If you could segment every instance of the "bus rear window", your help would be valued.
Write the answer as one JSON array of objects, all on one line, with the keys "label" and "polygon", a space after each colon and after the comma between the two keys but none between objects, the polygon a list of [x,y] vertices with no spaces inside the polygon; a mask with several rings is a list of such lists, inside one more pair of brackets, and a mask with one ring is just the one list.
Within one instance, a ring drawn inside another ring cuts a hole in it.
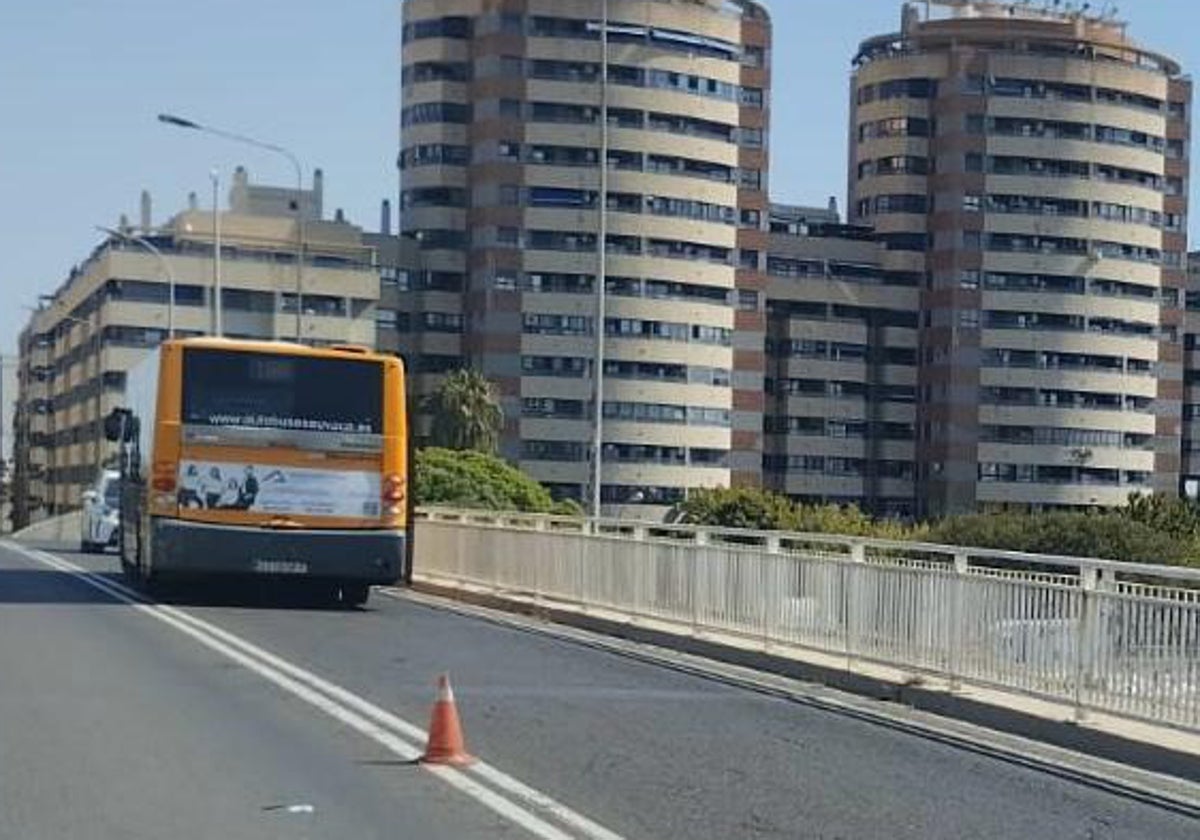
[{"label": "bus rear window", "polygon": [[372,434],[382,434],[383,366],[378,361],[358,360],[205,349],[187,349],[183,359],[183,423],[196,425],[279,429],[301,431]]}]

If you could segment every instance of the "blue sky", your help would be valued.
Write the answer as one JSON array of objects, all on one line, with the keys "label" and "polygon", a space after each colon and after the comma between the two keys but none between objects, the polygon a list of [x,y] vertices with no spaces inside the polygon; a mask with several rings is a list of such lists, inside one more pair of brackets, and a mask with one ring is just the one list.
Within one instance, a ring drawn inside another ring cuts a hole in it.
[{"label": "blue sky", "polygon": [[[99,239],[93,226],[114,224],[122,212],[136,220],[140,190],[151,190],[157,221],[183,207],[188,191],[209,195],[209,171],[216,167],[226,179],[235,166],[245,163],[254,179],[287,184],[292,176],[286,162],[272,155],[158,125],[154,115],[167,110],[292,147],[308,169],[324,169],[327,213],[340,206],[354,222],[375,229],[380,199],[394,195],[399,72],[398,3],[393,0],[209,0],[203,4],[139,0],[5,0],[0,6],[0,198],[0,351],[13,352],[16,336],[38,294],[52,291]],[[844,203],[846,95],[849,60],[861,38],[898,27],[900,0],[770,0],[775,27],[771,186],[774,199],[802,203],[824,203],[831,194]],[[1193,0],[1123,0],[1120,10],[1136,39],[1177,57],[1186,68],[1200,69],[1200,4]],[[1193,241],[1200,235],[1200,224],[1191,223]]]}]

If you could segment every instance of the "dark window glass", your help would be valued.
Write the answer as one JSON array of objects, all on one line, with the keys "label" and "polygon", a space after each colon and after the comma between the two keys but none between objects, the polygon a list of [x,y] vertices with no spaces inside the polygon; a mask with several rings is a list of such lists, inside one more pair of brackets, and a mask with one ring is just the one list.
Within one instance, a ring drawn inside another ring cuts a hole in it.
[{"label": "dark window glass", "polygon": [[383,380],[381,363],[363,360],[322,358],[222,350],[188,349],[183,358],[183,422],[214,426],[233,426],[327,432],[382,433]]},{"label": "dark window glass", "polygon": [[402,38],[405,43],[415,40],[433,38],[442,38],[465,39],[469,38],[471,33],[470,19],[464,16],[448,16],[439,18],[420,20],[405,24],[403,28]]}]

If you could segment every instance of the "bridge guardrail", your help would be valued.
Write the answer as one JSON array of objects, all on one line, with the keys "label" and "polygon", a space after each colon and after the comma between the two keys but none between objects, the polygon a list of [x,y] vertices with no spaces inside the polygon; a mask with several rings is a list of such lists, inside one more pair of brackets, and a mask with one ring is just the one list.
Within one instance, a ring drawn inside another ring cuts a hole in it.
[{"label": "bridge guardrail", "polygon": [[676,623],[691,633],[737,634],[770,645],[791,645],[947,678],[951,684],[972,683],[1072,704],[1079,719],[1089,711],[1100,711],[1200,730],[1200,569],[814,534],[744,531],[683,525],[437,509],[418,511],[417,572],[474,585]]}]

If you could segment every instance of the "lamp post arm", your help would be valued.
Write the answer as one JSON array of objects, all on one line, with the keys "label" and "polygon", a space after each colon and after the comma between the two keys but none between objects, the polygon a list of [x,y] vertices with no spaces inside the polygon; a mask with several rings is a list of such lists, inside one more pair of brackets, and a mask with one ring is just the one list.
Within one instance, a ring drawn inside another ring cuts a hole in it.
[{"label": "lamp post arm", "polygon": [[158,120],[163,123],[180,128],[201,132],[275,153],[285,157],[293,167],[296,178],[296,216],[297,232],[296,255],[296,341],[302,340],[303,303],[304,213],[301,205],[303,198],[303,168],[297,156],[289,149],[281,145],[267,142],[245,135],[210,126],[176,115],[163,113],[158,115]]}]

